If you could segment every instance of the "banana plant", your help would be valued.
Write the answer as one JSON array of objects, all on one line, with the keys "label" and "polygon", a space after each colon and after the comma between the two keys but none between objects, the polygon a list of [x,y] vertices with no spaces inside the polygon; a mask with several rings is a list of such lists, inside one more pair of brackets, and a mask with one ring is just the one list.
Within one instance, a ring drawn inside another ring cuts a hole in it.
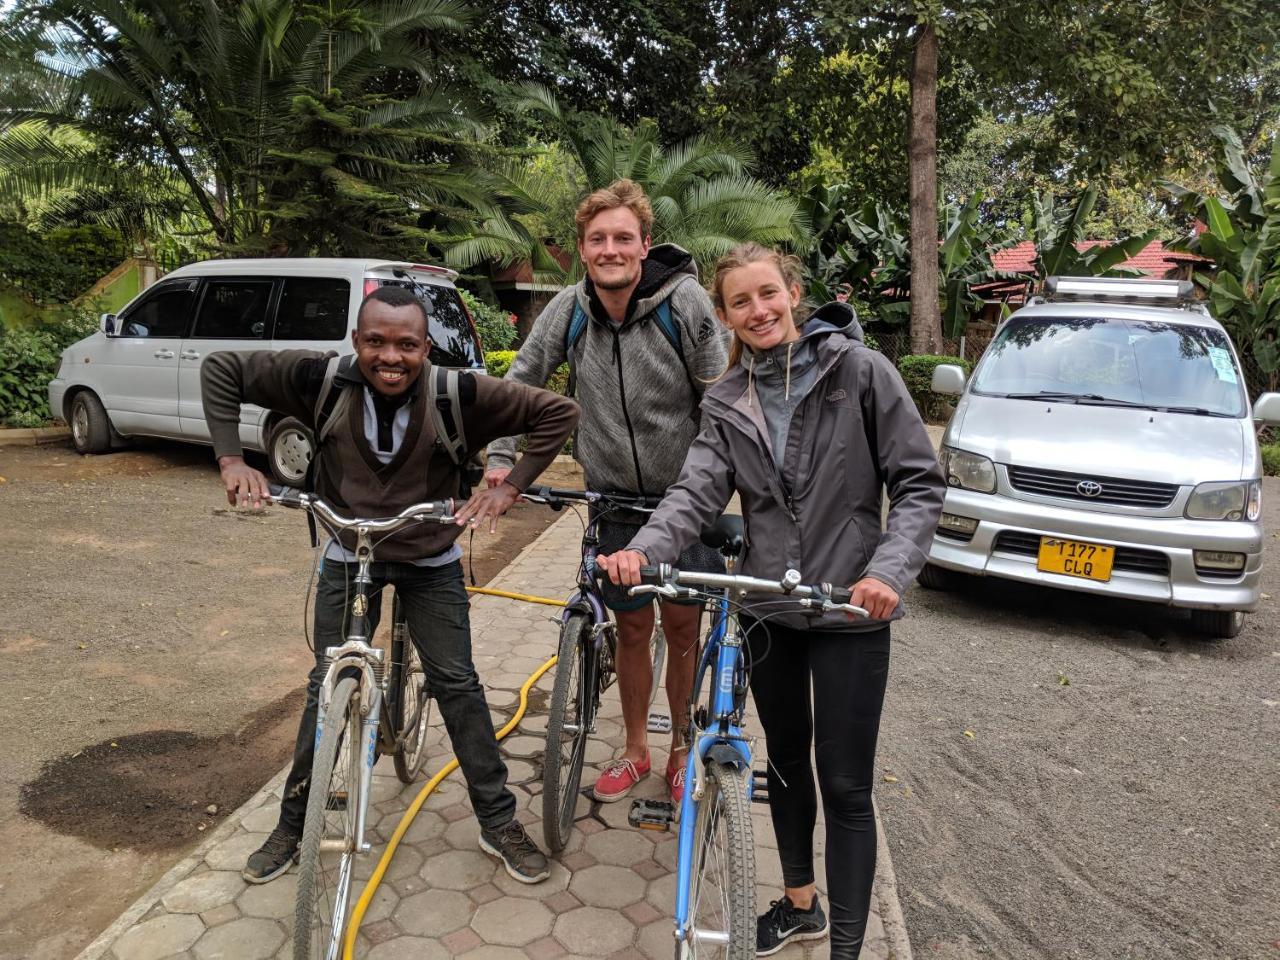
[{"label": "banana plant", "polygon": [[1036,248],[1034,265],[1036,280],[1039,285],[1049,276],[1121,277],[1141,275],[1140,271],[1120,267],[1121,263],[1139,253],[1156,238],[1158,231],[1154,230],[1108,244],[1095,244],[1082,250],[1079,246],[1085,239],[1086,224],[1097,202],[1098,188],[1092,184],[1066,208],[1057,207],[1050,191],[1033,196],[1033,217],[1032,230]]},{"label": "banana plant", "polygon": [[1252,355],[1259,368],[1273,379],[1280,368],[1280,150],[1274,149],[1266,166],[1247,157],[1237,133],[1221,125],[1213,130],[1220,142],[1217,174],[1222,195],[1196,192],[1167,182],[1165,187],[1188,208],[1197,213],[1207,229],[1179,245],[1213,260],[1213,270],[1198,270],[1194,279],[1207,293],[1213,315],[1229,330],[1239,347]]},{"label": "banana plant", "polygon": [[957,338],[963,334],[969,320],[982,311],[986,303],[974,288],[990,282],[1028,280],[1025,274],[996,269],[993,260],[996,253],[1019,243],[1018,236],[997,237],[998,227],[980,222],[980,206],[984,198],[979,190],[962,207],[951,203],[942,210],[942,234],[944,239],[939,252],[939,271],[943,332],[947,338]]}]

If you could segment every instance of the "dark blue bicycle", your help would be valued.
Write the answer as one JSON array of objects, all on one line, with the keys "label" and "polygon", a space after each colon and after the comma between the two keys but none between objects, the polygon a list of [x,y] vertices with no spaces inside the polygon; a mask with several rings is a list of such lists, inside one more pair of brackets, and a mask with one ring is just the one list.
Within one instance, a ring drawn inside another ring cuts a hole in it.
[{"label": "dark blue bicycle", "polygon": [[[703,543],[720,550],[726,559],[727,574],[682,572],[667,565],[642,568],[643,585],[632,588],[632,594],[653,593],[666,598],[704,598],[713,608],[713,618],[701,653],[693,687],[685,793],[679,814],[675,923],[675,960],[716,957],[725,960],[752,960],[756,945],[754,837],[747,803],[767,798],[763,771],[753,773],[751,739],[742,730],[748,688],[748,672],[738,614],[746,608],[763,620],[760,608],[780,601],[745,601],[746,594],[783,594],[783,603],[821,614],[835,609],[866,617],[866,610],[850,605],[850,590],[826,584],[804,585],[798,572],[790,569],[779,582],[740,576],[734,573],[744,543],[741,517],[727,515],[702,534]],[[633,807],[633,822],[658,824],[665,812],[662,804],[638,799]]]}]

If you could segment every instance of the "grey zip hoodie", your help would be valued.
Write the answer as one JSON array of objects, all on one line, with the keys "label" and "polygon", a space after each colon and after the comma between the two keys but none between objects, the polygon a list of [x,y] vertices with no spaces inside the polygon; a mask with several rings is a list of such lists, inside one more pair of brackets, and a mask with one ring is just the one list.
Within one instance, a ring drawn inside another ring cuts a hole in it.
[{"label": "grey zip hoodie", "polygon": [[[802,356],[793,347],[790,367],[767,373],[759,357],[735,367],[705,393],[703,428],[689,452],[677,483],[629,547],[643,552],[652,563],[672,563],[722,511],[735,491],[741,496],[748,545],[740,569],[747,575],[779,580],[787,569],[798,569],[805,583],[828,582],[847,586],[866,576],[874,577],[902,594],[921,569],[944,499],[943,479],[931,442],[898,372],[883,355],[863,345],[852,307],[834,303],[819,309],[804,326]],[[776,617],[790,626],[846,630],[876,629],[878,621],[850,621],[840,613],[816,620],[797,612]],[[881,524],[881,486],[887,486],[891,504],[886,525]],[[770,421],[792,409],[783,431]],[[791,391],[787,391],[786,370],[791,369]]]},{"label": "grey zip hoodie", "polygon": [[[628,318],[620,325],[594,314],[586,281],[559,292],[541,313],[505,377],[527,385],[541,387],[566,359],[565,340],[576,302],[590,317],[585,331],[575,347],[576,395],[582,410],[573,455],[583,465],[588,489],[662,495],[678,476],[683,459],[699,428],[694,415],[705,387],[725,370],[729,337],[699,281],[697,266],[690,255],[675,245],[654,245],[644,263],[641,281]],[[688,376],[675,350],[659,329],[654,313],[661,302],[669,300],[682,343]],[[491,442],[487,456],[489,468],[510,467],[514,461],[516,437]]]}]

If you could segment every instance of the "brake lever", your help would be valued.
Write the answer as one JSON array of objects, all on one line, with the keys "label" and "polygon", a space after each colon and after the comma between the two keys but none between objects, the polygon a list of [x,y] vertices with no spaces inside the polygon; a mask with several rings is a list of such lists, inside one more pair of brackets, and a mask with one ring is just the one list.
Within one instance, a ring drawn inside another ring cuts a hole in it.
[{"label": "brake lever", "polygon": [[633,596],[637,596],[645,594],[656,594],[665,598],[674,599],[681,596],[681,590],[673,584],[664,584],[660,585],[648,584],[642,584],[629,588],[628,595]]}]

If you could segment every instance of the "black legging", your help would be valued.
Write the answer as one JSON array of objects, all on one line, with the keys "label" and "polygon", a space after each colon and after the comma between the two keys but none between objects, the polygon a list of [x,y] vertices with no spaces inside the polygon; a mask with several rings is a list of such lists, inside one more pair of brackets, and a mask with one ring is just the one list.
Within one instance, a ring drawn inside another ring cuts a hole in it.
[{"label": "black legging", "polygon": [[813,835],[818,810],[809,750],[816,734],[816,761],[826,820],[826,872],[831,925],[830,960],[856,960],[863,942],[874,880],[877,842],[872,797],[875,749],[889,666],[890,636],[889,626],[870,632],[803,631],[744,619],[752,665],[751,688],[767,740],[770,808],[786,887],[801,887],[814,882]]}]

